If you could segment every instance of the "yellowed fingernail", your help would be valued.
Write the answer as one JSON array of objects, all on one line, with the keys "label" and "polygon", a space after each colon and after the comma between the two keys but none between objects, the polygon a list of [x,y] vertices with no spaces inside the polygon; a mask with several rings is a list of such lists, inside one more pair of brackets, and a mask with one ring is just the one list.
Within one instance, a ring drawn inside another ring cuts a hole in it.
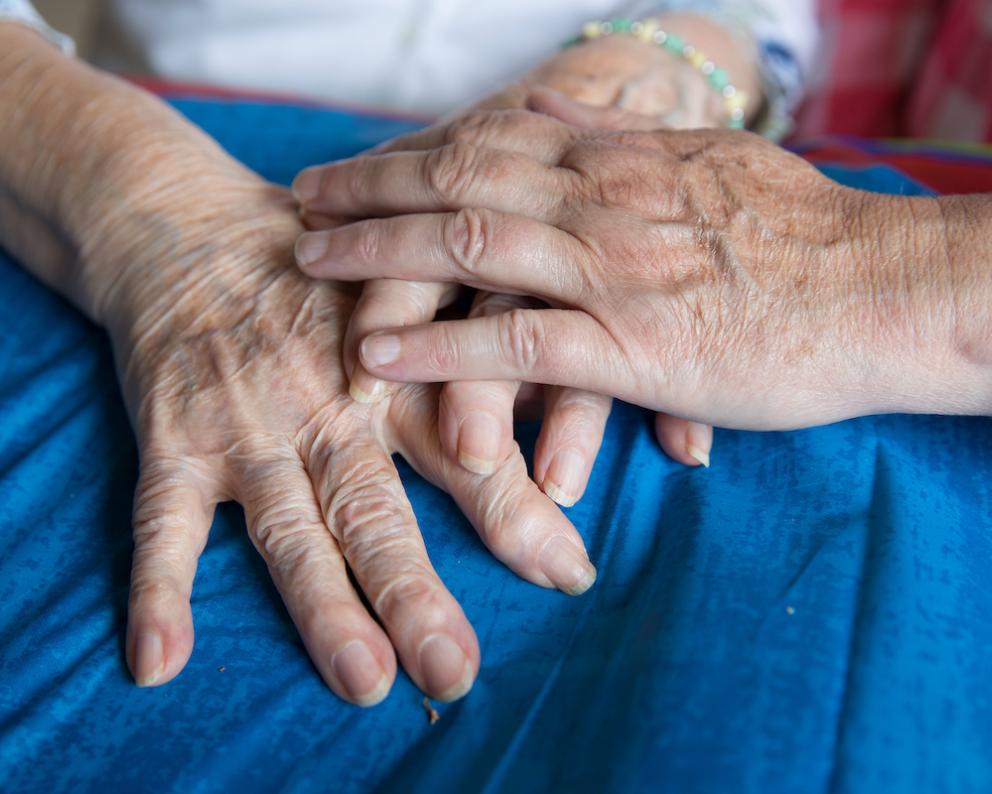
[{"label": "yellowed fingernail", "polygon": [[360,345],[360,357],[365,364],[371,366],[382,366],[387,365],[399,358],[401,351],[401,343],[398,337],[390,335],[379,335],[366,338]]},{"label": "yellowed fingernail", "polygon": [[710,465],[710,454],[695,446],[690,444],[686,449],[687,454],[699,462],[704,467],[708,468]]},{"label": "yellowed fingernail", "polygon": [[[353,378],[349,385],[349,393],[353,400],[360,403],[369,404],[374,404],[379,402],[385,397],[386,391],[386,387],[384,382],[380,380],[369,377],[367,378]],[[364,384],[365,388],[358,384],[360,380]]]},{"label": "yellowed fingernail", "polygon": [[471,688],[474,678],[474,672],[467,656],[459,644],[445,634],[433,634],[423,640],[418,650],[418,661],[428,693],[438,700],[449,702],[464,696]]},{"label": "yellowed fingernail", "polygon": [[543,485],[543,489],[547,496],[562,507],[572,507],[577,503],[578,497],[565,492],[553,483],[546,480]]},{"label": "yellowed fingernail", "polygon": [[586,462],[584,457],[574,449],[564,448],[557,453],[549,466],[544,478],[543,489],[548,496],[561,506],[572,507],[579,499],[585,482],[586,472]]},{"label": "yellowed fingernail", "polygon": [[303,267],[309,266],[321,258],[322,258],[327,249],[327,243],[323,232],[306,232],[299,237],[295,246],[295,257],[298,264]]},{"label": "yellowed fingernail", "polygon": [[162,676],[165,664],[162,639],[159,633],[153,630],[142,630],[138,635],[135,646],[135,679],[138,686],[143,687],[153,686]]},{"label": "yellowed fingernail", "polygon": [[462,466],[473,473],[486,476],[492,474],[498,467],[500,450],[501,424],[492,414],[482,411],[471,412],[463,421],[459,429],[457,445],[458,459]]},{"label": "yellowed fingernail", "polygon": [[596,580],[597,573],[584,551],[577,547],[575,543],[559,535],[550,539],[541,551],[538,558],[538,566],[556,588],[571,595],[580,595],[589,589]]},{"label": "yellowed fingernail", "polygon": [[295,177],[292,187],[292,191],[298,202],[302,205],[306,204],[316,198],[319,194],[321,183],[321,174],[319,170],[315,168],[311,168],[303,171]]},{"label": "yellowed fingernail", "polygon": [[352,702],[362,706],[372,706],[382,701],[390,690],[390,681],[366,644],[359,640],[353,640],[335,653],[331,660],[333,669]]}]

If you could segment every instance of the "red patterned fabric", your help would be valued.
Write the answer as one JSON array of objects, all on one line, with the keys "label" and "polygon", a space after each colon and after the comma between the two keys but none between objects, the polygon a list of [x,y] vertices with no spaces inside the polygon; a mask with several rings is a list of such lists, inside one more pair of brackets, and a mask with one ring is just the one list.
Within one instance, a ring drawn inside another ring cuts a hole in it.
[{"label": "red patterned fabric", "polygon": [[807,100],[799,114],[796,133],[801,136],[824,133],[992,141],[992,0],[819,0],[822,47],[819,73],[812,76]]}]

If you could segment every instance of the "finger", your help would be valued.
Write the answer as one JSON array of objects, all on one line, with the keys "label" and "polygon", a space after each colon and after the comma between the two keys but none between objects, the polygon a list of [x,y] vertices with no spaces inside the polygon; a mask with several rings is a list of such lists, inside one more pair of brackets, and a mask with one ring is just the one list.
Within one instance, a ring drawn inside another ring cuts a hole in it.
[{"label": "finger", "polygon": [[330,688],[343,699],[364,707],[376,704],[388,694],[396,673],[395,655],[390,640],[368,612],[350,583],[342,553],[326,526],[315,497],[313,485],[294,448],[272,449],[255,446],[236,462],[239,472],[238,497],[245,509],[250,538],[262,557],[316,668]]},{"label": "finger", "polygon": [[713,435],[712,426],[661,413],[657,413],[655,424],[656,435],[664,451],[675,460],[690,466],[698,466],[709,467]]},{"label": "finger", "polygon": [[[442,388],[439,404],[439,424],[442,443],[451,460],[456,460],[469,471],[485,476],[492,474],[513,448],[513,419],[515,399],[520,388],[519,381],[463,381],[445,384]],[[479,292],[469,313],[470,317],[492,316],[517,308],[531,307],[536,303],[527,297]]]},{"label": "finger", "polygon": [[404,213],[445,211],[468,205],[524,214],[544,220],[554,219],[562,213],[562,198],[575,189],[578,179],[574,171],[550,167],[524,154],[462,143],[455,143],[424,151],[402,151],[379,155],[366,155],[321,166],[319,192],[304,205],[308,212],[351,217],[383,216]]},{"label": "finger", "polygon": [[479,642],[459,605],[440,581],[429,560],[411,508],[391,458],[377,442],[348,439],[320,439],[313,446],[308,467],[316,487],[324,519],[339,544],[359,584],[384,625],[408,674],[430,696],[446,701],[460,698],[471,688],[479,667]]},{"label": "finger", "polygon": [[553,587],[572,595],[579,595],[591,587],[596,578],[596,571],[589,559],[582,538],[556,505],[532,482],[522,455],[516,445],[493,475],[485,477],[470,472],[453,461],[440,447],[436,433],[429,432],[436,421],[433,395],[437,389],[421,388],[401,391],[390,407],[396,434],[395,446],[408,462],[423,476],[451,495],[494,556],[523,578],[543,587]]},{"label": "finger", "polygon": [[410,282],[391,279],[377,279],[364,283],[360,297],[350,318],[344,342],[344,358],[346,371],[350,379],[349,391],[354,400],[364,403],[377,403],[389,394],[392,386],[368,373],[357,359],[357,347],[361,340],[370,333],[395,325],[402,326],[431,321],[439,307],[452,301],[459,288],[453,284]]},{"label": "finger", "polygon": [[615,396],[640,404],[653,401],[653,397],[636,391],[638,379],[609,334],[594,318],[580,311],[547,309],[543,310],[515,310],[493,317],[441,322],[377,333],[366,338],[359,347],[360,360],[368,371],[385,379],[406,382],[444,382],[458,380],[516,380],[573,387]]},{"label": "finger", "polygon": [[462,113],[455,118],[383,143],[369,151],[376,154],[398,151],[420,151],[434,149],[450,144],[461,143],[522,153],[547,164],[556,164],[574,139],[574,133],[565,125],[550,116],[515,108],[495,110],[476,109]]},{"label": "finger", "polygon": [[657,119],[620,107],[613,106],[599,107],[579,102],[558,91],[539,86],[532,91],[527,100],[527,107],[535,112],[551,116],[569,125],[580,128],[617,129],[642,131],[661,129],[664,125]]},{"label": "finger", "polygon": [[581,243],[567,232],[529,218],[478,209],[464,209],[454,213],[424,214],[360,221],[329,231],[302,234],[296,246],[296,260],[305,273],[316,278],[352,281],[374,278],[395,278],[414,281],[458,282],[481,289],[530,295],[573,304],[587,291],[583,265],[590,255]]},{"label": "finger", "polygon": [[612,402],[609,396],[570,388],[550,387],[547,391],[547,407],[535,450],[534,477],[546,494],[565,508],[574,505],[583,494],[602,441]]},{"label": "finger", "polygon": [[168,682],[182,670],[192,653],[194,635],[190,598],[198,559],[205,545],[216,504],[201,468],[193,461],[157,454],[145,454],[142,459],[133,512],[134,547],[129,598],[126,652],[129,667],[138,686],[156,686]]}]

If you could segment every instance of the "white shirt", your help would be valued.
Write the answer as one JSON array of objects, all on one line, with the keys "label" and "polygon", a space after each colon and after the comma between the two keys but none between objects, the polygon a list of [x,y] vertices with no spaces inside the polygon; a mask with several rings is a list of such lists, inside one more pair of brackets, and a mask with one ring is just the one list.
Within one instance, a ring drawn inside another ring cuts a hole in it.
[{"label": "white shirt", "polygon": [[[765,92],[775,114],[784,118],[800,97],[804,75],[808,75],[817,40],[813,0],[441,0],[104,0],[95,62],[110,69],[252,90],[263,90],[433,114],[445,112],[489,92],[538,64],[591,19],[642,17],[667,11],[689,11],[711,15],[750,30],[759,43]],[[69,52],[72,43],[46,26],[27,0],[0,0],[0,20],[11,19],[36,29]]]},{"label": "white shirt", "polygon": [[285,92],[331,101],[356,103],[432,114],[443,113],[479,97],[509,81],[546,58],[590,20],[647,14],[667,7],[683,10],[763,5],[771,12],[762,23],[774,32],[804,66],[812,56],[815,37],[812,0],[662,0],[652,3],[611,0],[106,0],[96,63],[109,68],[244,89]]}]

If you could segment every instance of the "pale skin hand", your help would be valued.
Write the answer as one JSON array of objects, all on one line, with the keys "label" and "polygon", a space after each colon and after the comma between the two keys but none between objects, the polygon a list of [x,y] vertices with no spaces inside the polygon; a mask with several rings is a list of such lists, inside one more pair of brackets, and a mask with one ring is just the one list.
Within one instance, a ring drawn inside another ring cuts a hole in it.
[{"label": "pale skin hand", "polygon": [[[426,132],[401,137],[374,150],[378,152],[416,150],[439,142],[442,131],[453,140],[469,135],[485,109],[524,108],[541,88],[556,89],[586,104],[629,112],[596,116],[598,125],[630,123],[630,114],[637,113],[649,127],[719,127],[726,121],[721,100],[699,72],[664,50],[628,36],[615,36],[564,49],[505,89],[477,103]],[[574,504],[584,492],[604,431],[612,400],[601,394],[565,387],[549,387],[544,392],[545,414],[535,449],[533,477],[547,494],[565,507]],[[488,475],[510,460],[515,451],[512,425],[515,400],[521,399],[520,381],[473,381],[446,384],[442,389],[440,415],[442,444],[450,457],[472,472]],[[367,284],[346,336],[346,363],[353,398],[373,404],[388,393],[388,384],[370,375],[357,360],[357,344],[363,336],[391,325],[430,321],[438,306],[425,299],[425,284],[381,279]],[[658,20],[667,31],[681,34],[703,51],[721,54],[721,66],[728,69],[738,87],[750,95],[749,115],[757,110],[760,100],[753,45],[706,18],[687,14],[672,14]],[[710,426],[662,413],[657,416],[656,431],[663,448],[674,458],[688,465],[708,464],[713,431]],[[310,168],[299,175],[294,187],[311,228],[323,228],[326,214],[340,208],[333,198],[325,202],[325,192],[337,191],[337,185],[321,182],[321,168]],[[485,317],[536,305],[525,297],[480,291],[468,316]]]},{"label": "pale skin hand", "polygon": [[[13,26],[0,24],[0,116],[18,121],[0,130],[0,175],[5,212],[0,213],[0,240],[32,271],[109,330],[142,461],[134,512],[134,556],[128,614],[127,661],[139,685],[160,685],[180,673],[192,650],[193,628],[189,600],[198,557],[204,546],[216,503],[233,499],[244,505],[249,535],[263,557],[320,674],[340,697],[367,706],[385,697],[396,674],[396,656],[419,687],[440,700],[461,697],[471,685],[479,667],[479,647],[472,627],[433,570],[390,455],[398,451],[426,478],[449,491],[496,557],[536,584],[581,593],[596,577],[577,532],[530,480],[522,464],[484,479],[453,464],[442,454],[437,432],[438,387],[405,387],[374,407],[349,400],[339,351],[355,297],[349,285],[316,283],[292,268],[292,245],[302,229],[289,192],[266,183],[231,160],[217,146],[156,99],[60,55],[36,35]],[[349,567],[374,610],[376,621],[347,577]]]},{"label": "pale skin hand", "polygon": [[[327,181],[344,187],[337,196],[343,213],[389,215],[318,234],[324,252],[300,265],[314,277],[440,279],[539,297],[559,308],[515,311],[491,318],[429,324],[370,335],[360,346],[361,363],[374,375],[396,381],[510,378],[586,389],[700,421],[738,428],[792,428],[884,411],[988,412],[992,388],[988,337],[990,262],[982,237],[992,229],[989,197],[934,199],[878,196],[840,187],[798,158],[754,136],[730,131],[606,132],[577,128],[553,118],[503,112],[479,127],[478,138],[421,151],[360,158],[330,166]],[[558,96],[545,109],[566,117],[598,112]]]}]

